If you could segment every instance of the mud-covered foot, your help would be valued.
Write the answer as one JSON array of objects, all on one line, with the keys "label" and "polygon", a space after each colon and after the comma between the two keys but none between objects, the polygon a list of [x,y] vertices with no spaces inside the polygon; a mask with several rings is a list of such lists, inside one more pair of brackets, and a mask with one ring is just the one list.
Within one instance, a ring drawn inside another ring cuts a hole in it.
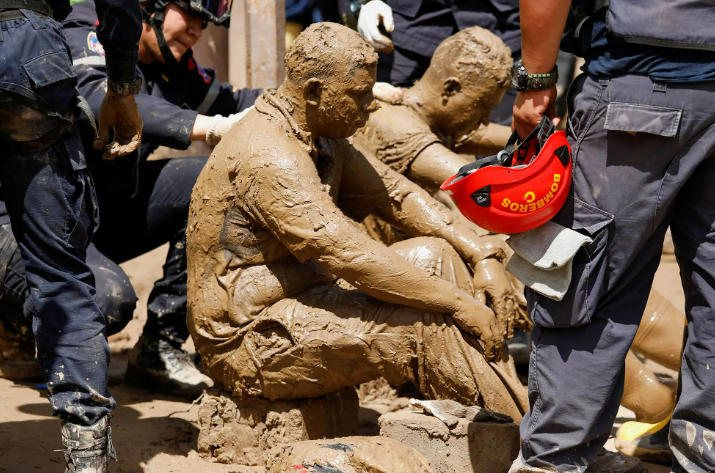
[{"label": "mud-covered foot", "polygon": [[213,386],[213,381],[199,370],[188,353],[176,346],[164,340],[156,339],[150,339],[142,335],[130,354],[126,376],[126,380],[142,382],[168,393],[190,396],[198,396],[203,390]]},{"label": "mud-covered foot", "polygon": [[616,448],[621,452],[627,455],[635,457],[648,462],[670,465],[672,461],[672,452],[669,445],[668,438],[670,426],[670,417],[663,421],[655,424],[650,424],[632,421],[624,423],[618,430],[616,435],[615,444]]},{"label": "mud-covered foot", "polygon": [[109,459],[118,460],[112,442],[108,417],[104,417],[92,426],[82,426],[65,421],[61,423],[62,440],[66,465],[65,473],[107,473]]}]

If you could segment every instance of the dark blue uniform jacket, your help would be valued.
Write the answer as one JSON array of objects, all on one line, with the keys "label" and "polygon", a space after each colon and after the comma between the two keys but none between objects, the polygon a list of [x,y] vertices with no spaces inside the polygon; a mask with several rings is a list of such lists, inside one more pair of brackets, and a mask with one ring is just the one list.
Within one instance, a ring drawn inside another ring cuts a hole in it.
[{"label": "dark blue uniform jacket", "polygon": [[[96,28],[97,37],[104,47],[110,63],[109,77],[117,83],[133,81],[136,77],[135,70],[137,62],[138,44],[142,29],[141,14],[138,0],[99,0],[96,5],[91,3],[92,15],[97,22],[98,14],[102,19],[101,25]],[[54,16],[57,21],[63,21],[72,11],[69,0],[48,0],[54,11]]]},{"label": "dark blue uniform jacket", "polygon": [[[158,63],[148,64],[138,63],[137,72],[143,79],[141,93],[135,96],[144,125],[140,151],[108,161],[101,160],[102,152],[93,148],[94,131],[84,113],[80,120],[80,131],[89,166],[100,195],[120,191],[123,195],[134,193],[140,165],[159,145],[179,149],[186,149],[190,144],[189,139],[196,117],[199,113],[210,116],[219,114],[226,116],[243,110],[251,106],[260,94],[260,90],[241,89],[234,92],[231,84],[218,82],[214,69],[201,67],[193,57],[191,49],[182,58],[177,68]],[[86,0],[73,6],[73,10],[63,22],[63,31],[70,47],[74,64],[78,77],[78,90],[87,100],[97,117],[105,94],[107,78],[103,45],[99,42],[96,28],[97,18],[93,0]]]},{"label": "dark blue uniform jacket", "polygon": [[519,0],[386,0],[387,4],[393,9],[395,28],[392,38],[395,46],[430,58],[439,44],[449,36],[463,29],[473,26],[480,26],[499,36],[514,52],[521,51],[521,39],[519,17]]}]

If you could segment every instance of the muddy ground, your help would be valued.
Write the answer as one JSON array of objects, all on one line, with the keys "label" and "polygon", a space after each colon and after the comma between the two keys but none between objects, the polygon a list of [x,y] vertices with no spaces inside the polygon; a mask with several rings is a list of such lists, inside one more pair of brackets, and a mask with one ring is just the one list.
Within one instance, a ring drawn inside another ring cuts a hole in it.
[{"label": "muddy ground", "polygon": [[[114,464],[111,471],[115,473],[185,473],[204,472],[259,473],[262,469],[213,464],[203,461],[198,455],[196,448],[198,434],[197,407],[192,405],[190,400],[157,394],[147,389],[134,386],[116,385],[110,388],[118,403],[112,423],[115,444],[120,461]],[[50,415],[50,408],[45,391],[32,384],[0,380],[0,471],[17,472],[43,471],[62,473],[63,469],[62,453],[52,451],[61,448],[58,421]],[[154,280],[161,274],[161,267],[167,248],[163,247],[122,265],[135,287],[140,298],[134,320],[123,332],[112,338],[113,355],[111,373],[113,380],[119,380],[126,363],[126,350],[132,346],[140,334],[146,315],[146,300]],[[680,308],[684,305],[677,266],[671,256],[665,256],[656,277],[655,286]],[[622,409],[617,419],[617,425],[634,417],[629,411]],[[651,473],[667,473],[669,468],[653,465],[650,469]],[[187,349],[194,350],[189,341]],[[613,448],[612,439],[607,446]]]}]

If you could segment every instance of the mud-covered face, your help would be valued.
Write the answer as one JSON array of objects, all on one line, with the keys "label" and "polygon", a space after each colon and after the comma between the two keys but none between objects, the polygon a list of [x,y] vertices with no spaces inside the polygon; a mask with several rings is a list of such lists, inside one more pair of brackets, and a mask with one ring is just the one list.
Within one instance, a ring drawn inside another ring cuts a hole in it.
[{"label": "mud-covered face", "polygon": [[471,133],[481,125],[486,125],[490,123],[491,110],[498,105],[506,91],[505,87],[494,87],[487,90],[483,85],[479,86],[464,84],[459,90],[449,97],[444,104],[444,108],[441,114],[444,122],[440,128],[442,132],[446,133],[456,140]]},{"label": "mud-covered face", "polygon": [[332,138],[339,138],[351,136],[367,122],[370,113],[376,109],[376,105],[372,91],[376,78],[376,65],[367,69],[361,68],[356,69],[353,74],[344,73],[338,74],[333,80],[320,83],[319,89],[312,92],[313,97],[307,97],[307,109],[306,118],[311,131],[321,136]]}]

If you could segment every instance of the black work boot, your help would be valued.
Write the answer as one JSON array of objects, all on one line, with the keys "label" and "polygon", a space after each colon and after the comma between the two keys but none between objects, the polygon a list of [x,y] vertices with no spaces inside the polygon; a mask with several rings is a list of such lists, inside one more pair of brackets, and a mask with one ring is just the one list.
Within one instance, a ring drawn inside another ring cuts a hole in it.
[{"label": "black work boot", "polygon": [[66,473],[106,473],[108,469],[109,458],[117,460],[111,437],[111,429],[109,425],[109,416],[105,416],[92,426],[81,426],[64,420],[61,425],[63,449],[66,462]]},{"label": "black work boot", "polygon": [[159,388],[168,393],[190,396],[198,396],[203,390],[213,386],[213,381],[199,370],[189,354],[176,345],[162,339],[151,339],[142,335],[130,354],[126,376],[127,380],[143,382]]}]

